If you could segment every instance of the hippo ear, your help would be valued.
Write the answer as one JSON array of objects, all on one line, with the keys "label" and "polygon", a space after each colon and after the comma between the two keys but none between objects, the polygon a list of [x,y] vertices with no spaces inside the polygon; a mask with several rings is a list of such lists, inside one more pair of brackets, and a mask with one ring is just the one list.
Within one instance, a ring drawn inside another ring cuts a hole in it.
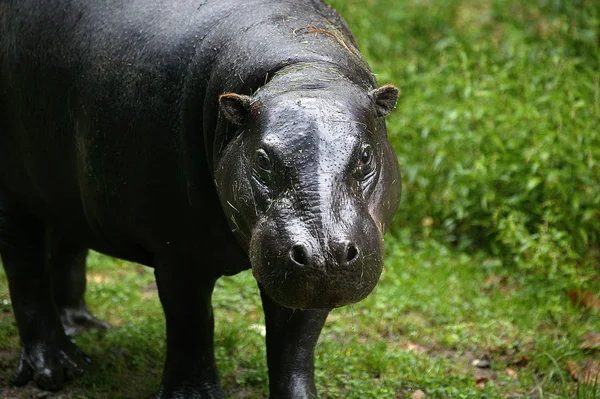
[{"label": "hippo ear", "polygon": [[392,112],[396,105],[399,95],[399,89],[391,84],[386,84],[379,88],[373,90],[369,93],[371,97],[375,103],[376,107],[376,112],[378,116],[383,117],[387,115]]},{"label": "hippo ear", "polygon": [[219,102],[220,110],[231,123],[238,125],[245,124],[248,120],[252,102],[252,97],[233,93],[224,93],[219,96]]}]

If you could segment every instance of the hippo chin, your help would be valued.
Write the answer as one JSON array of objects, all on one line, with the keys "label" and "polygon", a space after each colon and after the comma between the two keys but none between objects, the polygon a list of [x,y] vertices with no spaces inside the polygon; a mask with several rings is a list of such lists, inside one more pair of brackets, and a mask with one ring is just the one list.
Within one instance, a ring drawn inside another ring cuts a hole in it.
[{"label": "hippo chin", "polygon": [[109,328],[106,323],[93,317],[84,300],[88,249],[153,267],[166,320],[167,354],[157,398],[224,398],[214,356],[214,322],[211,297],[217,278],[251,269],[259,288],[265,316],[270,398],[315,398],[314,349],[330,309],[359,301],[372,291],[381,275],[384,259],[383,235],[399,204],[400,178],[397,159],[387,138],[385,118],[395,107],[399,90],[392,85],[379,86],[342,16],[320,1],[264,0],[128,0],[123,2],[51,0],[0,1],[0,253],[7,278],[21,346],[15,384],[24,385],[31,381],[44,390],[61,390],[67,378],[85,372],[89,360],[67,336],[82,327]]}]

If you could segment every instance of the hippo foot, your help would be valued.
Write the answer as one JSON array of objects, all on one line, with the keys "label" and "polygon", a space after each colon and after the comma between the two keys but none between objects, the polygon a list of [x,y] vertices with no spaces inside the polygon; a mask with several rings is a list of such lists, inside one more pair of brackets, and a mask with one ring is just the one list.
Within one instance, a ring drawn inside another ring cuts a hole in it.
[{"label": "hippo foot", "polygon": [[172,389],[165,389],[164,385],[161,386],[155,399],[224,399],[225,396],[219,384],[195,384],[183,383]]},{"label": "hippo foot", "polygon": [[93,329],[101,331],[107,330],[111,328],[110,324],[93,316],[85,304],[78,308],[63,307],[59,311],[61,320],[65,333],[68,337],[72,337],[76,335],[79,330],[84,330]]},{"label": "hippo foot", "polygon": [[86,355],[76,346],[65,337],[60,340],[60,343],[48,342],[22,343],[19,365],[16,372],[15,385],[21,386],[33,381],[40,389],[48,391],[57,391],[61,389],[65,381],[69,380],[84,373],[84,367],[91,363],[90,358]]},{"label": "hippo foot", "polygon": [[278,381],[275,381],[270,384],[270,394],[269,399],[315,399],[318,397],[315,386],[313,376],[292,375],[289,379],[285,378]]}]

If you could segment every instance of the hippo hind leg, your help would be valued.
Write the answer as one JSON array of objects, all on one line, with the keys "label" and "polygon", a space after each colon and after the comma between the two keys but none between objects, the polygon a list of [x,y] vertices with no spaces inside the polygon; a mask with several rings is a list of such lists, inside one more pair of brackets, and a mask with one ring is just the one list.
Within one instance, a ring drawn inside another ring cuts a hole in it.
[{"label": "hippo hind leg", "polygon": [[48,273],[46,258],[45,226],[41,221],[4,197],[0,196],[0,253],[8,280],[11,299],[20,337],[21,348],[15,383],[22,386],[33,379],[39,388],[47,390],[60,390],[65,380],[82,373],[89,360],[68,338],[65,334],[52,297],[51,282]]},{"label": "hippo hind leg", "polygon": [[86,261],[88,250],[75,245],[63,238],[52,233],[47,236],[50,241],[48,255],[49,268],[52,280],[54,301],[66,334],[72,336],[82,329],[92,329],[105,330],[111,328],[108,323],[98,319],[91,314],[85,301],[84,296],[86,288]]}]

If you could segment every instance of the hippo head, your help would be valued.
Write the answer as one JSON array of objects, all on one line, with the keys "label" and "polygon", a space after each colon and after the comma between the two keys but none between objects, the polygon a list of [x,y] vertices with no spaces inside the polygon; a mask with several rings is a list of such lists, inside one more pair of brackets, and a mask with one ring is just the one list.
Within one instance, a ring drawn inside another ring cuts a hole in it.
[{"label": "hippo head", "polygon": [[359,301],[373,290],[382,272],[384,252],[383,235],[397,208],[400,197],[400,176],[396,157],[387,137],[384,117],[395,107],[399,90],[390,84],[368,92],[348,83],[334,88],[298,88],[294,90],[262,89],[253,96],[224,93],[219,99],[221,114],[237,128],[235,135],[222,151],[216,163],[215,176],[222,205],[234,231],[248,250],[253,274],[268,295],[283,306],[296,309],[333,308]]}]

